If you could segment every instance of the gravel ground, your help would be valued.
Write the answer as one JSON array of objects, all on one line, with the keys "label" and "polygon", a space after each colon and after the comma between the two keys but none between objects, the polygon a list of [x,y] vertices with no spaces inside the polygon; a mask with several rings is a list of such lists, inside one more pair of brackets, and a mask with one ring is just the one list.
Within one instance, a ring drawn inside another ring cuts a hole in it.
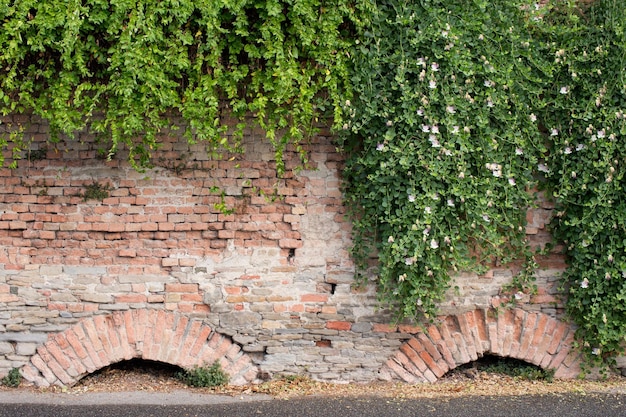
[{"label": "gravel ground", "polygon": [[504,396],[570,393],[617,393],[626,394],[626,378],[614,374],[607,379],[594,381],[584,380],[554,381],[528,380],[495,372],[482,370],[481,366],[461,367],[448,373],[436,383],[412,385],[401,383],[336,384],[316,381],[296,376],[287,376],[257,385],[216,387],[218,388],[189,388],[176,378],[176,373],[181,369],[162,364],[139,361],[130,361],[104,368],[84,378],[75,386],[66,388],[56,387],[40,389],[23,384],[17,388],[0,387],[0,392],[4,391],[81,394],[86,393],[116,393],[127,392],[162,393],[186,391],[190,393],[224,395],[231,396],[268,395],[275,398],[291,398],[314,395],[347,396],[379,396],[391,398],[433,398],[484,395],[500,395]]}]

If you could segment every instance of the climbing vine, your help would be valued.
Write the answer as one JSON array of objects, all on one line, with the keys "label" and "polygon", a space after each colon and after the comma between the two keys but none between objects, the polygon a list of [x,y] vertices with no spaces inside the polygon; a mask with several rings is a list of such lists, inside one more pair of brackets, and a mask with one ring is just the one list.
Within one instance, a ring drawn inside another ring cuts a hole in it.
[{"label": "climbing vine", "polygon": [[[363,2],[340,0],[226,0],[222,1],[160,0],[131,1],[127,0],[48,1],[24,0],[17,2],[2,0],[0,6],[0,113],[5,114],[31,113],[48,120],[53,142],[63,134],[72,139],[76,132],[89,128],[107,142],[109,157],[124,146],[134,167],[140,168],[149,164],[152,151],[159,146],[158,133],[170,125],[173,112],[183,117],[187,139],[193,142],[204,141],[210,152],[239,150],[246,115],[253,115],[275,148],[278,171],[283,171],[282,154],[288,143],[297,147],[310,133],[317,118],[331,115],[339,123],[342,117],[338,103],[347,91],[348,48],[361,24]],[[4,143],[21,144],[16,138],[3,138]]]},{"label": "climbing vine", "polygon": [[626,19],[621,2],[610,0],[576,2],[472,1],[422,1],[381,0],[370,29],[355,52],[354,99],[343,104],[346,117],[342,138],[350,156],[344,174],[347,180],[346,196],[355,227],[354,256],[362,276],[368,276],[371,255],[378,256],[375,274],[381,302],[399,312],[400,317],[432,317],[451,282],[451,275],[460,270],[482,271],[495,261],[527,260],[513,281],[512,291],[532,291],[534,259],[524,235],[526,210],[534,203],[533,190],[547,188],[556,206],[552,228],[556,242],[564,242],[569,267],[562,277],[567,313],[577,326],[577,335],[591,363],[607,363],[624,349],[626,334],[626,211],[623,186],[626,158],[623,136],[626,132],[626,35]]},{"label": "climbing vine", "polygon": [[626,336],[626,201],[624,187],[624,175],[626,171],[626,148],[624,139],[626,134],[626,45],[626,18],[622,2],[608,0],[596,2],[591,8],[572,10],[565,20],[556,21],[547,43],[549,53],[555,64],[556,71],[544,94],[545,106],[538,116],[549,131],[552,145],[548,160],[547,183],[556,202],[557,215],[553,222],[554,237],[560,242],[564,242],[569,265],[562,279],[568,314],[578,326],[577,334],[583,342],[582,347],[595,364],[608,361],[623,350]]},{"label": "climbing vine", "polygon": [[466,1],[428,1],[420,2],[391,0],[378,3],[378,13],[355,57],[354,100],[345,103],[344,139],[350,155],[345,172],[348,183],[346,193],[354,222],[355,236],[354,254],[361,271],[366,269],[369,256],[375,252],[379,259],[377,277],[381,301],[406,317],[432,317],[450,283],[450,274],[456,271],[484,271],[496,261],[506,263],[516,259],[527,259],[518,276],[516,291],[531,291],[534,260],[525,240],[525,210],[533,204],[536,181],[534,173],[546,150],[532,103],[540,96],[543,58],[535,47],[536,40],[531,35],[534,10],[527,10],[520,1],[474,1],[469,8]]}]

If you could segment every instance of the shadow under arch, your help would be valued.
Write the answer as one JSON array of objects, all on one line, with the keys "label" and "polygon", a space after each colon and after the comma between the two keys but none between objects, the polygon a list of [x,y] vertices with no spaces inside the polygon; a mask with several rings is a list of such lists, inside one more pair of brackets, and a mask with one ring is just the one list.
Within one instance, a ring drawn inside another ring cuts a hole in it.
[{"label": "shadow under arch", "polygon": [[231,384],[241,385],[254,381],[258,373],[258,369],[249,356],[241,351],[241,347],[229,338],[214,331],[201,320],[190,318],[180,314],[162,310],[140,309],[113,313],[109,315],[99,315],[84,319],[62,332],[50,336],[47,341],[37,349],[37,353],[31,357],[30,362],[22,368],[22,374],[25,379],[40,387],[55,385],[71,386],[87,375],[99,369],[118,362],[135,358],[165,363],[185,368],[204,365],[219,361],[223,370],[229,375]]},{"label": "shadow under arch", "polygon": [[461,365],[474,361],[487,354],[518,359],[525,361],[545,369],[555,369],[555,378],[567,379],[576,378],[580,373],[581,353],[573,348],[574,330],[570,325],[540,312],[530,312],[520,309],[510,309],[499,311],[492,309],[477,309],[468,312],[446,316],[437,324],[431,325],[416,333],[395,352],[380,369],[380,377],[387,380],[400,379],[409,383],[434,382],[449,371]]}]

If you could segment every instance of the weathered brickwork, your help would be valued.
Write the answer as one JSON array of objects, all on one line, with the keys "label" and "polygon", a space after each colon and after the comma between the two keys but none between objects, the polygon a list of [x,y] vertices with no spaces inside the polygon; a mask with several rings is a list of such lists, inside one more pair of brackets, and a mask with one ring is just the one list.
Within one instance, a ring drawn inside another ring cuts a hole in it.
[{"label": "weathered brickwork", "polygon": [[391,380],[398,377],[409,383],[426,382],[434,382],[450,370],[458,366],[475,360],[487,354],[520,359],[546,369],[554,369],[556,378],[576,378],[581,372],[578,352],[572,349],[574,339],[573,330],[565,323],[542,313],[530,312],[519,309],[508,309],[497,314],[490,310],[477,309],[466,313],[449,316],[440,323],[419,331],[411,338],[386,362],[381,371],[381,377]]},{"label": "weathered brickwork", "polygon": [[[390,327],[390,317],[377,310],[373,288],[353,289],[353,267],[349,257],[350,229],[342,202],[340,173],[342,161],[328,132],[323,130],[308,146],[309,160],[305,169],[277,178],[273,152],[256,129],[245,131],[244,153],[213,160],[200,145],[190,145],[175,133],[164,135],[162,148],[154,152],[155,167],[139,173],[128,165],[122,152],[108,161],[100,156],[97,140],[85,134],[77,142],[46,145],[47,126],[33,118],[7,118],[1,128],[23,124],[30,144],[18,169],[0,168],[0,376],[19,366],[28,379],[39,384],[70,384],[94,369],[130,357],[151,358],[184,366],[200,363],[204,357],[188,349],[188,356],[170,360],[167,344],[173,339],[179,344],[194,325],[208,330],[195,339],[200,347],[217,337],[228,341],[247,364],[244,373],[232,372],[239,384],[282,373],[306,374],[317,379],[337,381],[370,381],[382,378],[407,379],[388,370],[389,364],[415,340],[415,326]],[[487,310],[502,303],[501,287],[510,281],[513,270],[497,267],[485,276],[460,275],[454,280],[458,287],[442,305],[443,320],[478,309]],[[539,294],[520,300],[519,308],[540,317],[559,318],[563,309],[556,295],[556,281],[565,264],[558,256],[540,260],[544,268],[538,274]],[[115,352],[93,346],[104,337],[114,337],[122,325],[146,334],[149,325],[137,316],[166,317],[169,324],[152,338],[157,354],[128,339]],[[546,205],[529,213],[528,237],[539,246],[549,239],[545,226],[552,208]],[[288,168],[299,162],[299,156],[288,152]],[[234,211],[225,213],[218,207],[223,204]],[[66,371],[56,373],[55,362]],[[98,337],[88,334],[92,326]],[[529,319],[516,324],[524,327]],[[239,366],[223,362],[233,369]]]}]

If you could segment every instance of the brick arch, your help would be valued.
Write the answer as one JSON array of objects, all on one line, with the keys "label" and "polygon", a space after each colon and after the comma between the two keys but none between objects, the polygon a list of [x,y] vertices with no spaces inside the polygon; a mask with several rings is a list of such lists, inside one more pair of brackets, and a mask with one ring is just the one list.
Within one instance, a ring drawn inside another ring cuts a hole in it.
[{"label": "brick arch", "polygon": [[485,355],[495,355],[523,360],[545,369],[554,369],[556,378],[570,379],[578,376],[580,372],[580,353],[572,348],[574,339],[574,329],[569,325],[540,312],[529,312],[519,309],[513,309],[501,311],[478,309],[461,314],[446,316],[439,324],[430,326],[416,333],[393,354],[382,367],[380,372],[383,379],[393,379],[398,378],[410,383],[433,382],[456,367],[476,360]]},{"label": "brick arch", "polygon": [[222,335],[214,331],[200,320],[194,319],[172,312],[157,310],[142,309],[95,316],[82,320],[64,331],[49,337],[46,343],[40,346],[30,361],[22,370],[24,378],[38,386],[62,385],[71,386],[90,373],[116,362],[138,358],[166,363],[186,368],[212,363],[218,359],[223,368],[230,376],[231,383],[241,385],[255,380],[258,370],[248,355],[242,352],[240,346],[232,342],[230,338]]}]

